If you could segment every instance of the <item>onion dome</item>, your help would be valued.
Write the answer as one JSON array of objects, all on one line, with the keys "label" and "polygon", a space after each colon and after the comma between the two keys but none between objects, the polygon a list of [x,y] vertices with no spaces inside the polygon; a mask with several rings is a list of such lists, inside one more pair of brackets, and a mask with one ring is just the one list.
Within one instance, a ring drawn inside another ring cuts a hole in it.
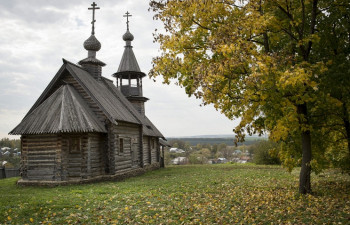
[{"label": "onion dome", "polygon": [[123,38],[124,41],[133,41],[134,37],[129,31],[128,29],[125,34],[124,34],[122,38]]},{"label": "onion dome", "polygon": [[101,48],[101,44],[94,35],[91,35],[84,43],[84,48],[89,51],[99,51]]}]

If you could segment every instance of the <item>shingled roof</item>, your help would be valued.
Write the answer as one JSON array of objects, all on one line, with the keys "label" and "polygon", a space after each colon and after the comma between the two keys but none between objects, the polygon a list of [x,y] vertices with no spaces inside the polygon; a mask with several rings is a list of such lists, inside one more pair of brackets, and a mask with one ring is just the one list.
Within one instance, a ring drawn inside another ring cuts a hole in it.
[{"label": "shingled roof", "polygon": [[142,77],[146,76],[140,69],[137,61],[131,46],[125,46],[124,52],[120,63],[118,69],[117,73],[114,74],[114,76],[118,75],[127,76],[125,77],[131,76],[132,79],[138,76]]},{"label": "shingled roof", "polygon": [[14,134],[35,134],[50,133],[73,132],[106,132],[104,125],[100,122],[78,93],[69,85],[63,85],[58,89],[54,93],[22,120],[20,124],[9,133]]},{"label": "shingled roof", "polygon": [[141,71],[134,53],[133,51],[133,47],[131,44],[131,42],[134,38],[132,34],[131,34],[128,29],[127,31],[123,36],[123,40],[127,42],[126,43],[122,57],[122,58],[117,71],[113,76],[118,77],[129,78],[134,79],[138,77],[142,77],[147,76],[142,72]]},{"label": "shingled roof", "polygon": [[[132,123],[142,125],[143,127],[143,134],[149,136],[161,137],[164,138],[163,136],[147,117],[140,114],[134,107],[109,79],[103,77],[99,82],[91,76],[88,72],[81,67],[66,60],[63,60],[64,63],[53,79],[33,106],[22,121],[10,134],[27,134],[29,128],[32,134],[41,133],[48,133],[63,132],[62,130],[56,129],[47,129],[39,128],[41,124],[28,126],[29,120],[32,123],[38,123],[41,117],[45,117],[54,116],[55,110],[54,110],[49,114],[43,109],[50,109],[50,105],[59,103],[53,103],[54,98],[52,96],[57,94],[58,89],[50,97],[50,92],[67,70],[72,76],[83,88],[91,97],[110,121],[116,125],[119,121]],[[93,131],[102,132],[106,132],[106,130],[96,129],[98,127],[94,127],[95,130],[78,130],[81,132],[88,132]],[[97,120],[96,115],[91,111],[92,115],[90,116]],[[78,95],[82,101],[83,101],[77,92],[75,91],[75,96]],[[43,116],[33,112],[39,112],[43,114]],[[90,110],[88,106],[84,106],[87,111],[86,107]],[[71,86],[69,89],[75,90]]]},{"label": "shingled roof", "polygon": [[102,78],[102,82],[95,79],[89,73],[79,66],[72,63],[66,61],[66,68],[70,73],[81,85],[85,90],[95,101],[99,105],[101,109],[105,114],[111,121],[113,124],[117,121],[123,121],[132,123],[141,124],[141,121],[136,118],[135,116],[130,113],[130,109],[118,99],[106,88],[106,82],[111,83],[113,82],[109,81],[105,81],[108,80]]},{"label": "shingled roof", "polygon": [[124,52],[117,72],[131,71],[140,72],[141,72],[137,61],[132,49],[132,46],[125,46]]}]

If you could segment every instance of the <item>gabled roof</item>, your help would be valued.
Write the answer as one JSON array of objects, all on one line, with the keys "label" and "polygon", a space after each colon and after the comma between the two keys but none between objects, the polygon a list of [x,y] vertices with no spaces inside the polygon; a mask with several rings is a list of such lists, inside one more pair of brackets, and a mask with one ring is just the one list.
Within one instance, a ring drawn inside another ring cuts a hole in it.
[{"label": "gabled roof", "polygon": [[[49,98],[51,98],[50,93],[55,85],[59,82],[65,71],[68,71],[72,76],[83,88],[87,93],[99,107],[111,123],[117,124],[117,121],[122,121],[142,125],[143,127],[143,134],[149,136],[164,137],[155,126],[151,122],[148,118],[140,114],[134,107],[117,88],[112,81],[102,77],[102,78],[99,82],[91,76],[92,75],[79,66],[70,62],[63,60],[64,63],[50,83],[19,125],[15,129],[18,127],[22,127],[22,123],[35,111]],[[12,130],[11,134],[20,134],[19,132],[15,133]],[[32,133],[36,127],[32,127]],[[32,119],[35,124],[37,120]],[[103,133],[107,131],[99,131]],[[96,118],[95,113],[93,117]]]},{"label": "gabled roof", "polygon": [[80,67],[74,64],[68,62],[67,65],[68,70],[71,71],[73,76],[75,75],[80,81],[83,86],[85,86],[90,93],[90,95],[95,97],[105,111],[109,113],[114,120],[115,121],[122,121],[140,124],[144,125],[143,126],[143,131],[144,135],[150,136],[163,137],[161,133],[146,116],[141,115],[130,102],[117,88],[111,81],[107,79],[102,77],[100,82],[96,81],[90,74]]},{"label": "gabled roof", "polygon": [[24,118],[20,124],[9,133],[12,134],[35,134],[50,133],[73,132],[106,132],[104,125],[100,122],[78,93],[69,85],[63,85],[59,88],[55,92]]},{"label": "gabled roof", "polygon": [[141,121],[137,119],[134,115],[131,114],[129,109],[118,99],[110,92],[106,86],[105,82],[98,81],[94,78],[86,71],[82,68],[74,64],[67,62],[66,67],[72,76],[82,85],[85,90],[93,99],[100,107],[101,109],[110,120],[113,124],[117,121],[123,121],[132,123],[141,124]]}]

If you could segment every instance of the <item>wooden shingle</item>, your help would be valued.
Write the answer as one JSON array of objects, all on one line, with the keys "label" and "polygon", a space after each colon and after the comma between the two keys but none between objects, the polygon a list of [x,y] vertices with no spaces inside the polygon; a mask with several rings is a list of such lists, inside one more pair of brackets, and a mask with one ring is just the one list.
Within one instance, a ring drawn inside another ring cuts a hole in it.
[{"label": "wooden shingle", "polygon": [[29,134],[42,134],[72,132],[107,132],[104,126],[97,118],[78,93],[69,85],[63,85],[58,89],[49,97],[22,120],[20,124],[11,131],[10,134],[18,135]]}]

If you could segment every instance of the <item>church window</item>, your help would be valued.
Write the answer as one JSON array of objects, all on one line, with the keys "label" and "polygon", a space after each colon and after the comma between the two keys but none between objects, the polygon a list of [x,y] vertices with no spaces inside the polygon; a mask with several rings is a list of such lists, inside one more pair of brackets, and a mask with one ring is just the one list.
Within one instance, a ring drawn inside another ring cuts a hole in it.
[{"label": "church window", "polygon": [[119,140],[119,153],[123,153],[124,151],[124,140],[125,139],[121,138]]},{"label": "church window", "polygon": [[72,153],[76,153],[80,152],[80,139],[78,138],[70,138],[69,141],[69,152]]}]

